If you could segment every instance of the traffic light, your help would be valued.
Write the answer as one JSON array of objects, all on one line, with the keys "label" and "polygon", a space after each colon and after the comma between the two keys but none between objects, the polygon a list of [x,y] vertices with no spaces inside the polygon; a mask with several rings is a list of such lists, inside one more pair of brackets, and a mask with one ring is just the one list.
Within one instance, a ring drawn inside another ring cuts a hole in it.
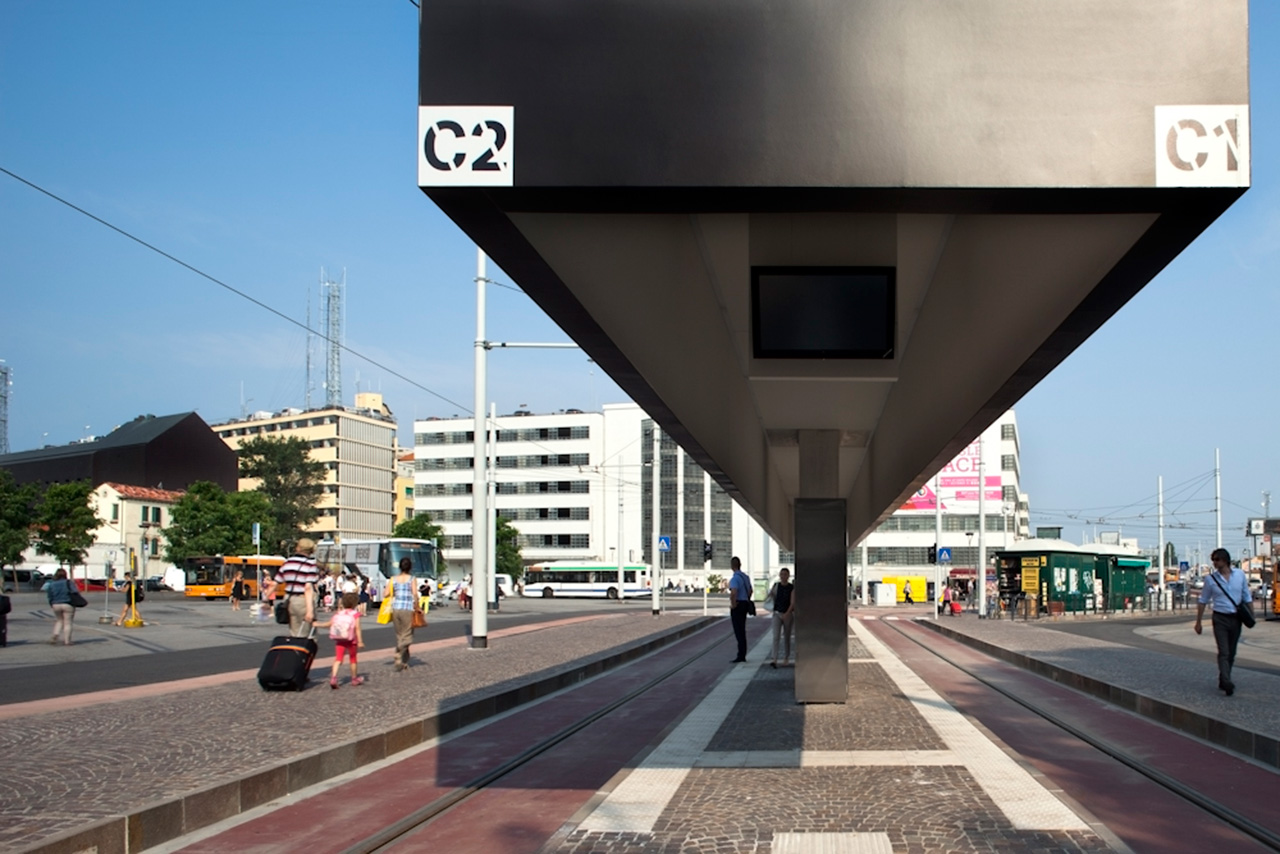
[{"label": "traffic light", "polygon": [[703,546],[704,562],[708,562],[712,560],[713,556],[713,544],[704,540]]},{"label": "traffic light", "polygon": [[936,564],[937,560],[938,546],[935,544],[929,547],[928,552],[928,562],[931,564]]}]

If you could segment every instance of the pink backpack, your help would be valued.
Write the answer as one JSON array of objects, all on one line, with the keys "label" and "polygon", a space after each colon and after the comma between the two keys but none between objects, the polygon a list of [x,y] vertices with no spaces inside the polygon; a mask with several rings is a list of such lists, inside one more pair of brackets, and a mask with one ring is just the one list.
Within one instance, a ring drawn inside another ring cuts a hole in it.
[{"label": "pink backpack", "polygon": [[356,624],[360,617],[359,612],[354,609],[342,609],[334,614],[329,631],[330,637],[335,640],[354,640],[356,636]]}]

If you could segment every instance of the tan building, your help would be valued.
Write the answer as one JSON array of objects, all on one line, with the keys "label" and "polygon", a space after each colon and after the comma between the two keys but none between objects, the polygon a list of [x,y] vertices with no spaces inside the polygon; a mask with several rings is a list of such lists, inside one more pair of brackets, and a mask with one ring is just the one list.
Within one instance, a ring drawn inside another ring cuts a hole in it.
[{"label": "tan building", "polygon": [[[309,530],[316,539],[364,539],[390,536],[395,521],[396,421],[379,393],[357,393],[354,407],[331,407],[306,411],[287,409],[277,413],[258,412],[243,420],[214,425],[212,429],[232,448],[238,448],[242,442],[260,436],[277,438],[298,437],[310,443],[312,459],[323,463],[327,470],[323,494],[318,503],[320,514]],[[256,481],[241,478],[240,490],[253,489]]]}]

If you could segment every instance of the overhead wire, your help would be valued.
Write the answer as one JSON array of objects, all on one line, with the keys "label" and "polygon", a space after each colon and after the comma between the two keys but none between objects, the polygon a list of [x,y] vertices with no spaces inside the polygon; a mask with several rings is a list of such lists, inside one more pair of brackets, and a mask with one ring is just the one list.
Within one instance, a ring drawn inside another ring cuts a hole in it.
[{"label": "overhead wire", "polygon": [[293,325],[302,329],[405,382],[414,387],[469,413],[469,408],[418,382],[341,342],[334,341],[323,333],[312,329],[305,323],[290,316],[259,299],[217,278],[165,251],[141,238],[0,165],[0,172],[62,204],[132,241]]}]

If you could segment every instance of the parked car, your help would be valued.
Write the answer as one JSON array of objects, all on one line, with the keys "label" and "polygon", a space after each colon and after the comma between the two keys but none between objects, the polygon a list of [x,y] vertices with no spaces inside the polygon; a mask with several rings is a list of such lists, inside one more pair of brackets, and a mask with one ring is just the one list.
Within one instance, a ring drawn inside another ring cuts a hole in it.
[{"label": "parked car", "polygon": [[153,592],[166,591],[171,589],[164,583],[163,577],[150,577],[146,579],[144,589],[148,592]]},{"label": "parked car", "polygon": [[9,593],[27,591],[38,591],[42,589],[48,578],[42,571],[33,569],[18,569],[6,568],[0,572],[2,579],[0,587],[4,593]]}]

